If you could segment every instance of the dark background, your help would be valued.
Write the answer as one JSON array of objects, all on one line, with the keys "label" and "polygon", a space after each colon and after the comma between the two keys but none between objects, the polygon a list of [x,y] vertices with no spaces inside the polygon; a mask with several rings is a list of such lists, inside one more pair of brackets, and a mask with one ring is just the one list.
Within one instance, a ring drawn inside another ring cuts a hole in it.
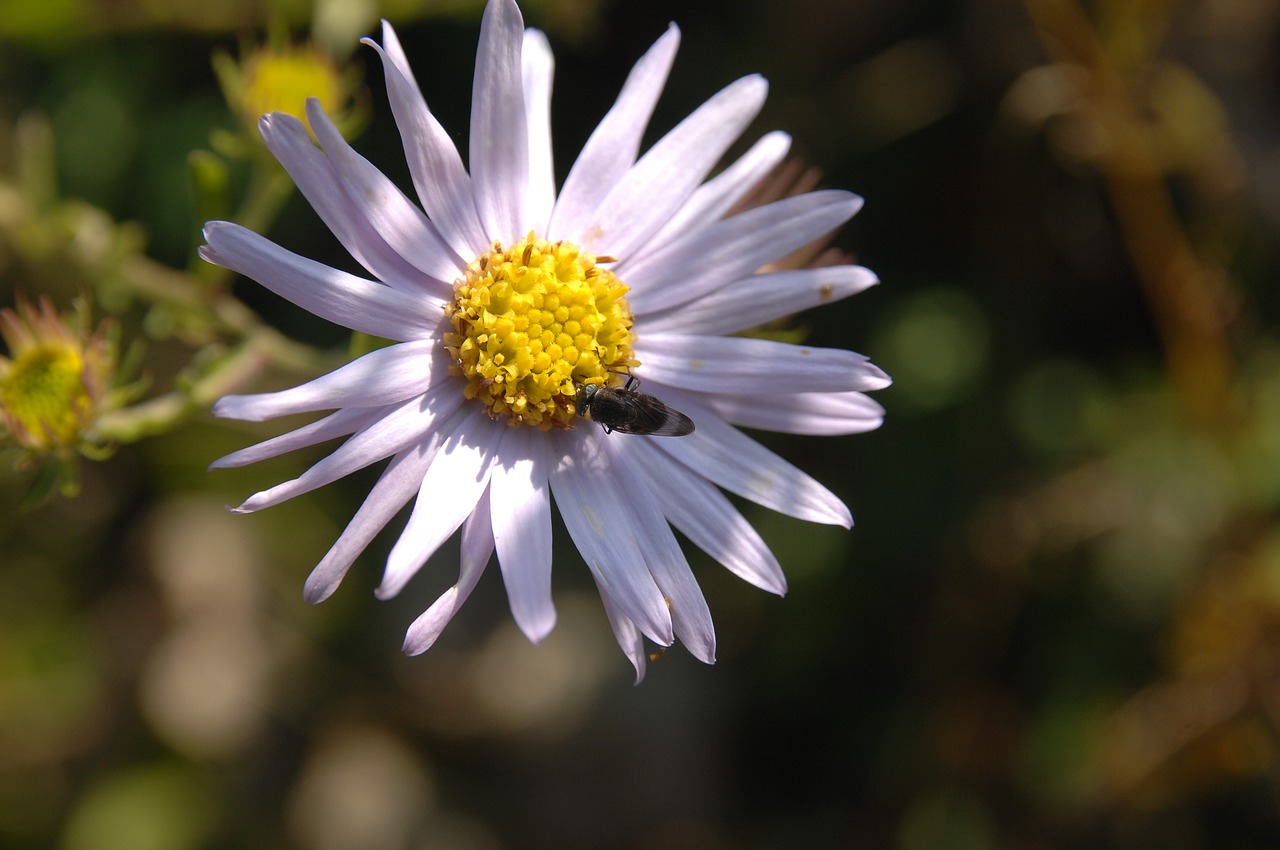
[{"label": "dark background", "polygon": [[[879,288],[795,321],[812,343],[862,350],[894,376],[882,430],[853,438],[759,438],[833,489],[855,513],[852,533],[743,508],[789,572],[788,597],[770,598],[690,552],[717,623],[719,663],[708,669],[674,646],[635,688],[576,551],[557,528],[557,630],[542,647],[530,647],[512,625],[496,568],[426,656],[401,657],[402,631],[456,576],[456,542],[390,603],[371,596],[395,532],[381,535],[333,598],[316,608],[301,602],[300,584],[363,498],[376,469],[250,518],[226,515],[222,506],[302,471],[316,453],[207,475],[210,460],[284,428],[218,422],[206,415],[84,468],[81,495],[19,510],[29,471],[0,468],[0,845],[9,848],[739,848],[1240,848],[1279,847],[1280,392],[1278,3],[1028,0],[639,3],[550,0],[524,8],[527,24],[547,30],[558,60],[553,117],[560,178],[640,54],[675,19],[684,40],[649,136],[653,140],[736,76],[759,71],[771,81],[770,101],[740,150],[765,131],[784,128],[827,185],[861,193],[868,204],[835,242],[881,276]],[[233,122],[210,69],[210,54],[255,37],[269,18],[303,37],[312,13],[304,7],[17,3],[0,12],[0,150],[15,151],[19,116],[46,115],[52,127],[60,196],[103,208],[164,265],[186,267],[197,242],[185,157]],[[394,22],[432,109],[460,143],[466,134],[479,7],[389,3],[377,12]],[[81,218],[47,248],[11,164],[0,197],[0,293],[72,289],[50,256],[90,234]],[[357,68],[369,122],[355,146],[407,188],[407,173],[373,53],[362,47],[339,62]],[[305,203],[292,198],[269,235],[305,256],[351,265]],[[234,291],[296,339],[341,350],[342,335],[242,281]],[[191,354],[163,337],[147,348],[159,384]],[[134,303],[118,308],[126,328],[146,327]]]}]

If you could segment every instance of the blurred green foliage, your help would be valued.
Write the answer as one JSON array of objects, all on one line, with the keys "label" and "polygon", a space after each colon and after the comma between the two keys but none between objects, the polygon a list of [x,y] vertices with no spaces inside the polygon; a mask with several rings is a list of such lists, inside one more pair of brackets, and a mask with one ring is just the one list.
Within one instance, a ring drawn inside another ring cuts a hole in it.
[{"label": "blurred green foliage", "polygon": [[1274,60],[1280,5],[1252,0],[959,0],[632,3],[556,0],[522,4],[529,24],[548,30],[558,58],[554,119],[561,175],[641,52],[675,19],[684,41],[653,137],[734,77],[760,70],[773,84],[760,131],[782,127],[831,184],[865,194],[868,206],[836,240],[885,281],[870,293],[801,318],[813,342],[863,350],[895,376],[883,430],[848,440],[760,436],[848,500],[859,523],[851,534],[745,509],[789,571],[789,597],[771,599],[693,556],[718,626],[720,664],[708,670],[673,648],[635,689],[568,537],[556,536],[558,627],[544,646],[530,647],[511,624],[499,578],[489,574],[436,648],[414,660],[397,653],[404,626],[452,580],[456,552],[447,548],[401,599],[375,603],[370,592],[391,541],[378,540],[332,600],[315,609],[301,602],[300,583],[368,491],[364,474],[251,518],[227,516],[222,505],[304,470],[314,453],[206,475],[208,461],[281,428],[214,423],[204,411],[228,387],[281,387],[345,359],[349,340],[254,288],[192,261],[200,220],[212,210],[263,227],[297,253],[348,266],[333,239],[259,152],[221,96],[212,56],[243,57],[269,28],[316,41],[343,71],[353,105],[368,109],[359,149],[405,186],[406,170],[375,62],[355,42],[384,16],[394,21],[433,108],[457,139],[465,133],[480,0],[223,4],[0,0],[0,302],[46,294],[65,306],[85,292],[137,351],[149,396],[101,427],[120,450],[80,469],[80,496],[19,510],[39,470],[0,456],[0,840],[4,848],[271,848],[723,847],[1240,849],[1280,847],[1280,208],[1280,83]]}]

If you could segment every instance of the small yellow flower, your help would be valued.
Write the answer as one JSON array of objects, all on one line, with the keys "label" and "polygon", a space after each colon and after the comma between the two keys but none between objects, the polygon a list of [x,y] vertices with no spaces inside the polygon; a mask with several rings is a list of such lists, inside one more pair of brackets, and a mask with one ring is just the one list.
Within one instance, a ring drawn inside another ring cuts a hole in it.
[{"label": "small yellow flower", "polygon": [[74,326],[63,319],[49,299],[43,297],[37,306],[21,300],[16,309],[0,309],[0,334],[9,349],[9,357],[0,356],[0,422],[8,439],[37,455],[68,455],[73,450],[91,449],[93,441],[86,436],[98,416],[113,403],[109,387],[115,367],[115,347],[107,337],[105,324],[90,334],[85,309],[77,308]]},{"label": "small yellow flower", "polygon": [[333,60],[312,43],[293,44],[274,35],[255,49],[243,51],[240,63],[225,54],[214,55],[214,67],[229,105],[243,123],[250,136],[256,138],[258,120],[266,113],[285,112],[306,121],[305,105],[307,98],[317,98],[330,114],[338,116],[338,123],[345,133],[354,128],[355,121],[349,127],[343,119],[349,111],[352,81],[342,74]]}]

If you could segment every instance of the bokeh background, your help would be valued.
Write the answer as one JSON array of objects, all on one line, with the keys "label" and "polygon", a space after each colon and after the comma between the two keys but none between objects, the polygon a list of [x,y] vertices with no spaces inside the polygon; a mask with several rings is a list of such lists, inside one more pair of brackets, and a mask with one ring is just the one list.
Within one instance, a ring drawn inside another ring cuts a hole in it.
[{"label": "bokeh background", "polygon": [[[649,137],[653,139],[734,77],[761,71],[772,95],[751,136],[784,128],[826,184],[862,193],[868,204],[835,243],[881,275],[881,287],[796,320],[787,332],[867,353],[895,377],[882,430],[850,438],[760,437],[846,499],[858,523],[851,533],[744,508],[789,572],[789,596],[772,598],[690,553],[717,622],[719,664],[706,668],[675,646],[636,688],[577,553],[558,528],[555,582],[561,621],[545,645],[530,647],[511,622],[497,570],[491,570],[435,649],[411,660],[398,651],[405,627],[457,575],[454,543],[395,601],[372,598],[393,532],[378,538],[333,598],[316,608],[301,601],[301,583],[363,498],[376,469],[251,517],[223,509],[313,463],[315,451],[240,470],[205,472],[209,461],[285,428],[216,422],[198,405],[80,470],[79,494],[26,505],[41,471],[0,454],[0,847],[27,850],[650,848],[1138,848],[1242,850],[1280,847],[1280,1],[1266,0],[742,0],[701,3],[529,0],[525,20],[549,33],[558,61],[553,109],[560,177],[642,51],[675,19],[685,38]],[[271,32],[326,48],[346,76],[357,149],[409,186],[375,56],[355,43],[384,15],[394,21],[431,105],[457,139],[465,138],[480,2],[272,1],[0,0],[0,307],[46,292],[64,306],[80,292],[142,348],[138,368],[152,397],[180,388],[225,341],[164,295],[205,275],[192,258],[205,208],[192,169],[225,162],[228,197],[251,193],[248,160],[233,156],[240,126],[212,71],[215,52],[239,63]],[[341,362],[349,340],[246,282],[229,290],[287,336]],[[352,265],[299,197],[279,195],[269,235],[303,255]],[[253,388],[286,387],[307,377],[304,364],[260,373]]]}]

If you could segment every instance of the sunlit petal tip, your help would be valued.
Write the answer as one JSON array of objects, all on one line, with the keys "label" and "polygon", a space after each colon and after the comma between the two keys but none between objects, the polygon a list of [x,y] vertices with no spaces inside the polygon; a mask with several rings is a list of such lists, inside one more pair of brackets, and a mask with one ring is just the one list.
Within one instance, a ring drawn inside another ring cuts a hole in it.
[{"label": "sunlit petal tip", "polygon": [[752,73],[745,76],[734,84],[742,87],[741,96],[763,101],[767,96],[769,85],[767,78],[759,73]]},{"label": "sunlit petal tip", "polygon": [[713,665],[717,662],[715,656],[716,648],[714,633],[706,635],[699,636],[697,640],[685,643],[686,649],[696,658],[706,664]]},{"label": "sunlit petal tip", "polygon": [[320,582],[308,577],[306,584],[302,586],[302,601],[314,605],[318,605],[333,595],[334,591],[338,589],[339,582]]},{"label": "sunlit petal tip", "polygon": [[415,656],[423,653],[435,643],[456,612],[464,598],[460,589],[455,585],[446,590],[431,606],[412,623],[408,629],[401,649],[406,655]]},{"label": "sunlit petal tip", "polygon": [[317,571],[313,571],[304,584],[303,598],[307,603],[315,605],[324,601],[330,597],[340,585],[340,578],[336,581],[330,576],[318,576]]},{"label": "sunlit petal tip", "polygon": [[861,266],[853,266],[857,279],[858,292],[871,287],[879,285],[881,281],[877,274],[868,268]]},{"label": "sunlit petal tip", "polygon": [[402,652],[407,656],[414,657],[422,654],[432,647],[439,634],[431,635],[429,639],[416,636],[411,632],[406,634],[404,642],[402,646]]},{"label": "sunlit petal tip", "polygon": [[532,644],[539,645],[549,636],[554,629],[557,619],[556,613],[552,609],[550,616],[533,622],[525,622],[517,624],[521,631]]},{"label": "sunlit petal tip", "polygon": [[218,418],[233,419],[243,421],[262,421],[272,417],[257,415],[254,410],[253,396],[245,395],[230,395],[220,398],[211,408],[211,414]]},{"label": "sunlit petal tip", "polygon": [[302,122],[291,114],[280,112],[270,112],[262,115],[258,120],[258,131],[265,141],[271,141],[273,135],[302,128]]},{"label": "sunlit petal tip", "polygon": [[405,583],[403,580],[388,584],[385,580],[375,588],[374,593],[375,597],[383,602],[393,598],[402,590]]},{"label": "sunlit petal tip", "polygon": [[857,388],[863,391],[871,391],[883,389],[892,385],[894,379],[878,367],[869,361],[864,364],[863,386]]},{"label": "sunlit petal tip", "polygon": [[491,16],[496,19],[501,15],[501,20],[505,23],[512,26],[518,26],[523,30],[523,17],[518,5],[514,0],[492,0],[486,6],[486,16]]},{"label": "sunlit petal tip", "polygon": [[624,653],[632,664],[636,674],[633,685],[638,686],[643,682],[646,674],[647,664],[647,660],[643,645],[634,650],[624,645],[622,648]]}]

